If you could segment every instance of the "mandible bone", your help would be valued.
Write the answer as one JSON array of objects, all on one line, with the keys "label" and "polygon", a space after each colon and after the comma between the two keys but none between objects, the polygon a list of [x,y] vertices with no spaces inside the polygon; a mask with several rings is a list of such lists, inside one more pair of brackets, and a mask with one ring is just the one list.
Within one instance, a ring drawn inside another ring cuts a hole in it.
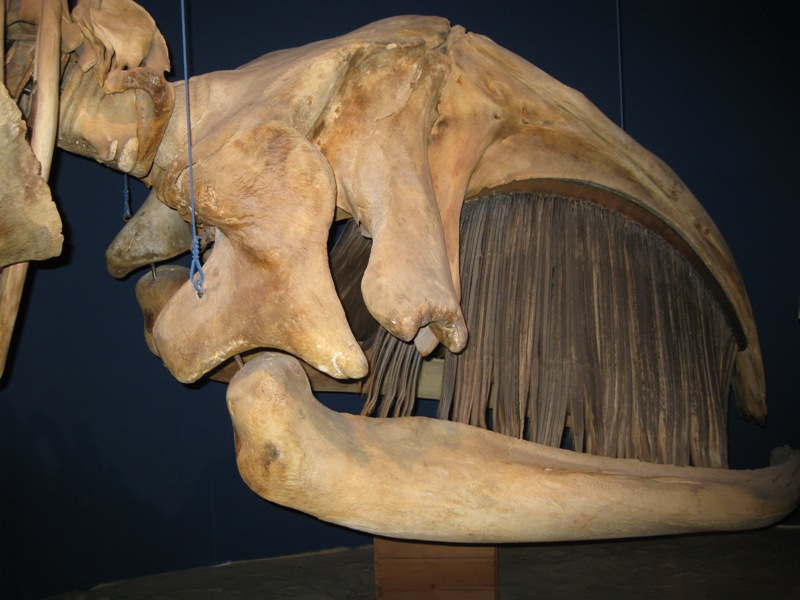
[{"label": "mandible bone", "polygon": [[313,396],[305,373],[295,358],[267,353],[247,363],[230,383],[227,399],[236,435],[237,464],[247,484],[263,497],[329,521],[374,534],[433,541],[483,543],[540,542],[641,536],[754,528],[770,525],[790,513],[800,500],[800,451],[779,453],[775,466],[749,471],[671,466],[585,455],[519,440],[458,423],[422,418],[377,419],[334,413],[320,404]]}]

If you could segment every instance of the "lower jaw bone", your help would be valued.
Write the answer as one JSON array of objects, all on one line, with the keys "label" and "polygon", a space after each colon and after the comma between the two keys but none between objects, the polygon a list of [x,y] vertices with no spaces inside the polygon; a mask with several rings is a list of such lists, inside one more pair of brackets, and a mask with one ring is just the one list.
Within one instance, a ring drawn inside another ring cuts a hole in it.
[{"label": "lower jaw bone", "polygon": [[235,432],[237,463],[243,479],[259,496],[336,524],[379,535],[430,541],[492,543],[582,540],[757,528],[773,524],[791,512],[800,500],[800,452],[787,450],[780,465],[749,471],[671,466],[585,455],[526,442],[457,423],[421,418],[375,419],[331,412],[316,401],[299,361],[283,354],[266,354],[248,363],[231,381],[227,398]]}]

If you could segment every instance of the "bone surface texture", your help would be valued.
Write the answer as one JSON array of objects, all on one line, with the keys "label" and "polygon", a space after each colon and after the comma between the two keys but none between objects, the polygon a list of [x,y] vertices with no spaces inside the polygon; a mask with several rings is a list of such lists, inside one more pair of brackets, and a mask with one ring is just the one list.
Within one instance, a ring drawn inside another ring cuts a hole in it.
[{"label": "bone surface texture", "polygon": [[754,471],[677,467],[583,455],[518,440],[462,424],[422,418],[378,419],[339,414],[326,409],[314,399],[305,373],[295,358],[269,353],[246,364],[229,384],[228,404],[234,426],[238,467],[248,485],[263,497],[329,521],[375,534],[433,541],[497,543],[589,539],[671,534],[697,531],[757,528],[776,522],[793,510],[800,496],[800,451],[786,455],[783,464]]}]

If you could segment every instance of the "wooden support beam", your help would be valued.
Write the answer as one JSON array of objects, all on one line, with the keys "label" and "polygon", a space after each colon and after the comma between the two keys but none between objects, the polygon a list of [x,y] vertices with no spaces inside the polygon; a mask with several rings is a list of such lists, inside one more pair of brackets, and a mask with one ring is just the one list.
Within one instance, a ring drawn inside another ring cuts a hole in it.
[{"label": "wooden support beam", "polygon": [[496,546],[488,546],[441,544],[405,541],[376,537],[374,541],[376,596],[379,600],[497,600],[499,588],[499,573],[498,550]]}]

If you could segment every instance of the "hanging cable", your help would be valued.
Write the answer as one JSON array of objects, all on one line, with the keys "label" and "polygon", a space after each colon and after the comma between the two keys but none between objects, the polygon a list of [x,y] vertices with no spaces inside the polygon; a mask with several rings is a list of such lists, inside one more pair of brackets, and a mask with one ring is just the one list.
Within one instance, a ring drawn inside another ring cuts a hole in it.
[{"label": "hanging cable", "polygon": [[192,240],[192,257],[190,269],[190,278],[198,297],[202,297],[204,293],[204,275],[200,259],[199,240],[196,218],[193,170],[191,123],[189,91],[189,84],[187,42],[187,24],[185,4],[185,0],[181,0],[181,18],[184,86],[185,108],[187,136],[187,147],[189,182],[189,194],[191,214]]},{"label": "hanging cable", "polygon": [[127,173],[124,173],[123,200],[123,221],[127,222],[132,218],[131,205],[131,195],[129,185],[129,178]]},{"label": "hanging cable", "polygon": [[620,128],[624,130],[625,126],[624,88],[623,81],[623,55],[622,38],[621,15],[621,0],[616,0],[617,41],[618,59],[619,91],[620,113]]}]

